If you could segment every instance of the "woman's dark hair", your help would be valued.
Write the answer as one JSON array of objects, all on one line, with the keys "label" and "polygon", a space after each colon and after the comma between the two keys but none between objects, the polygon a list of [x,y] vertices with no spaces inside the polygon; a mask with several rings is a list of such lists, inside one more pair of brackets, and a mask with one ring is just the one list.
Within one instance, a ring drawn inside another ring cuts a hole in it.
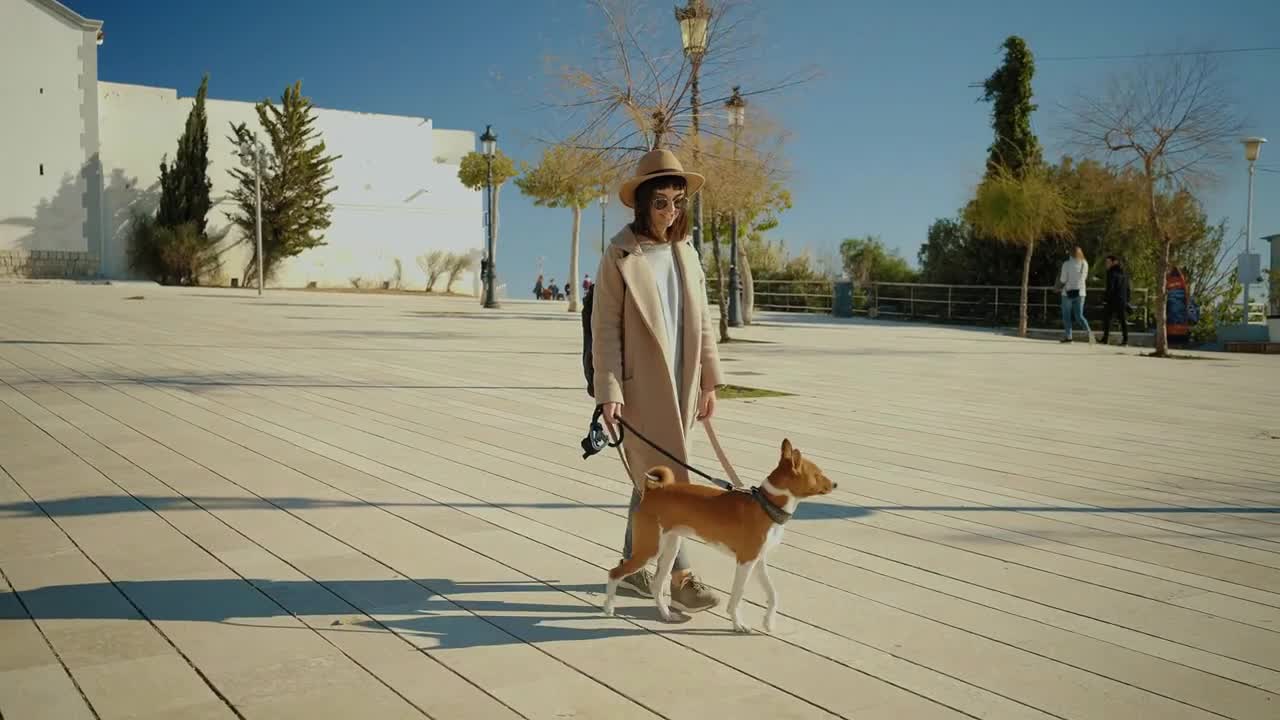
[{"label": "woman's dark hair", "polygon": [[635,218],[631,225],[632,232],[636,235],[671,242],[683,240],[687,235],[689,227],[688,209],[678,213],[674,222],[668,230],[665,238],[659,238],[650,225],[651,210],[653,199],[658,190],[674,189],[683,191],[688,187],[685,178],[678,176],[663,176],[646,181],[638,186],[635,193]]}]

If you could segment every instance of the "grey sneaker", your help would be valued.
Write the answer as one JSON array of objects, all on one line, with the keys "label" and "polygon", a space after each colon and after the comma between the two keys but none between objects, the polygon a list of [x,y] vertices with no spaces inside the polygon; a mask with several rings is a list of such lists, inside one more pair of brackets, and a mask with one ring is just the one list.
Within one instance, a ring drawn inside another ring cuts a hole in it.
[{"label": "grey sneaker", "polygon": [[685,613],[693,613],[711,609],[719,605],[719,598],[711,589],[692,576],[688,576],[679,586],[673,585],[671,589],[671,605]]},{"label": "grey sneaker", "polygon": [[628,588],[644,597],[652,597],[652,589],[653,576],[647,567],[625,578],[620,581],[620,585]]}]

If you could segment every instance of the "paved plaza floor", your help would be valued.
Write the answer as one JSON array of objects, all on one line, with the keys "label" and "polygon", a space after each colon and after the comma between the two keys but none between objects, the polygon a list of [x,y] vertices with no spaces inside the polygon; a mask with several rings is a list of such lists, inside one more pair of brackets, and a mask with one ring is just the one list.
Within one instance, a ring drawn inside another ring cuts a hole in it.
[{"label": "paved plaza floor", "polygon": [[[802,507],[771,563],[783,606],[776,634],[735,635],[721,610],[664,625],[649,600],[622,594],[617,618],[602,616],[603,578],[619,557],[629,484],[613,456],[582,459],[578,445],[592,410],[581,375],[579,319],[558,303],[515,302],[484,312],[473,299],[305,292],[24,284],[0,286],[0,717],[25,718],[564,718],[1151,719],[1280,717],[1280,357],[1232,355],[1160,362],[1127,350],[1020,340],[981,330],[767,315],[722,351],[730,383],[791,393],[785,397],[721,402],[716,429],[745,481],[761,482],[786,436],[840,484],[837,493]],[[732,582],[732,561],[697,544],[689,548],[700,576],[723,593]],[[745,617],[759,627],[764,593],[752,583]],[[703,436],[697,436],[696,464],[718,468]]]}]

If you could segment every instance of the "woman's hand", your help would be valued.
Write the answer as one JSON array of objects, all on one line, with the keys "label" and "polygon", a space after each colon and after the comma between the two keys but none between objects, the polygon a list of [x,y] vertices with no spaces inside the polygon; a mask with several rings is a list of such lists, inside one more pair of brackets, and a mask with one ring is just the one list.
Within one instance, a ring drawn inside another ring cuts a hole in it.
[{"label": "woman's hand", "polygon": [[610,403],[601,404],[602,416],[606,427],[612,438],[615,442],[619,434],[618,431],[617,418],[621,416],[622,403],[612,402]]},{"label": "woman's hand", "polygon": [[705,420],[711,418],[715,410],[717,400],[716,391],[713,389],[702,391],[699,399],[697,420]]}]

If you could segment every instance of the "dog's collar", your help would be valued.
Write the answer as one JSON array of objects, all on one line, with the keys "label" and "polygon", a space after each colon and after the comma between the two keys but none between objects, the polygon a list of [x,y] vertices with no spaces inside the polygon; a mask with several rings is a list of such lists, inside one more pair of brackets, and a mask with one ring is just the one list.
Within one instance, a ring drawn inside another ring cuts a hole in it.
[{"label": "dog's collar", "polygon": [[749,492],[755,500],[774,523],[780,525],[785,524],[793,515],[785,511],[769,499],[765,492],[760,486],[751,488]]}]

